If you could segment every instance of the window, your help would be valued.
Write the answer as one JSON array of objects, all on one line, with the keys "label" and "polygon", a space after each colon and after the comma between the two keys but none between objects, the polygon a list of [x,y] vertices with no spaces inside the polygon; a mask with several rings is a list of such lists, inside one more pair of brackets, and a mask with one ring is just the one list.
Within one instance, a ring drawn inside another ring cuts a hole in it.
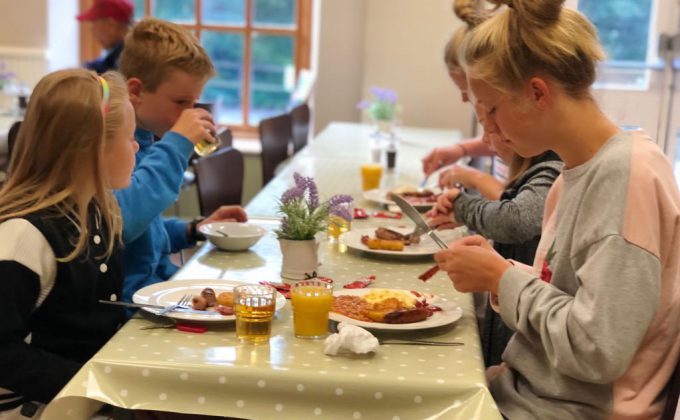
[{"label": "window", "polygon": [[261,119],[286,111],[299,69],[309,68],[311,19],[311,0],[135,0],[135,18],[140,19],[146,16],[153,16],[180,24],[193,30],[212,59],[218,73],[206,86],[201,101],[215,103],[215,115],[219,123],[226,124],[245,131],[253,131]]},{"label": "window", "polygon": [[588,17],[598,29],[600,39],[605,48],[607,60],[600,69],[597,87],[645,90],[649,87],[649,63],[654,63],[656,59],[653,47],[655,41],[651,35],[655,32],[651,28],[654,0],[578,0],[578,9]]}]

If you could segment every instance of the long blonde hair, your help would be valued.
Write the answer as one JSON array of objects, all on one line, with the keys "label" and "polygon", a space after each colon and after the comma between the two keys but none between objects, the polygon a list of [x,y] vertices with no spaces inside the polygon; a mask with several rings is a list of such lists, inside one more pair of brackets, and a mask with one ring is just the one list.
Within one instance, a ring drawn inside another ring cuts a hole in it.
[{"label": "long blonde hair", "polygon": [[[88,233],[88,207],[93,201],[101,211],[101,220],[108,229],[106,256],[110,256],[122,230],[120,210],[110,190],[106,188],[102,165],[102,158],[108,144],[118,133],[124,122],[124,104],[129,100],[126,85],[121,75],[114,72],[108,72],[102,76],[110,86],[110,98],[106,109],[103,103],[103,84],[94,73],[83,69],[72,69],[53,72],[42,78],[33,91],[26,115],[18,134],[10,165],[9,178],[0,191],[0,222],[14,218],[20,218],[45,209],[53,210],[55,215],[69,217],[77,224],[79,234],[77,238],[70,238],[75,249],[68,255],[57,260],[66,262],[73,260],[86,249]],[[76,199],[89,182],[95,187],[95,194],[86,206],[81,206]]]},{"label": "long blonde hair", "polygon": [[498,6],[509,6],[475,28],[466,36],[461,49],[461,59],[474,78],[482,80],[495,88],[505,92],[514,92],[520,89],[524,81],[537,74],[547,75],[557,81],[569,95],[575,98],[590,97],[589,88],[595,82],[597,62],[605,58],[595,27],[578,11],[563,7],[564,0],[488,0]]},{"label": "long blonde hair", "polygon": [[125,38],[125,45],[120,58],[120,72],[127,78],[138,78],[142,81],[145,90],[152,92],[164,81],[173,70],[181,70],[189,74],[206,80],[214,76],[215,70],[211,60],[207,53],[200,43],[186,28],[173,23],[153,18],[145,18],[136,24]]}]

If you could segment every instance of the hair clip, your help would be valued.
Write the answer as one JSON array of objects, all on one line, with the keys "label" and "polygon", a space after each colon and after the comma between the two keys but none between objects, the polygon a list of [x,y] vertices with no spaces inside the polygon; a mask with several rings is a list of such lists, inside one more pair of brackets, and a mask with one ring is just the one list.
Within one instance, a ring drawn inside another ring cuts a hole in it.
[{"label": "hair clip", "polygon": [[108,112],[109,108],[110,90],[109,85],[105,78],[98,76],[98,78],[101,84],[102,88],[102,93],[103,97],[102,104],[102,111],[105,115]]},{"label": "hair clip", "polygon": [[507,4],[508,7],[512,9],[513,7],[514,9],[513,4],[513,0],[507,0],[506,4]]}]

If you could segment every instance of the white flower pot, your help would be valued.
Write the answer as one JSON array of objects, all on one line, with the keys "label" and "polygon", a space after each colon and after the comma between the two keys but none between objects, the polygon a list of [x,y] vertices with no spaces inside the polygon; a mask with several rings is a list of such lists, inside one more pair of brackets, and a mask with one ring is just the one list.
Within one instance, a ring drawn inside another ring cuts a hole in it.
[{"label": "white flower pot", "polygon": [[282,254],[282,263],[281,276],[288,279],[297,280],[307,279],[306,274],[311,274],[316,271],[319,265],[318,256],[318,250],[319,244],[316,239],[308,240],[297,240],[279,239],[280,246]]}]

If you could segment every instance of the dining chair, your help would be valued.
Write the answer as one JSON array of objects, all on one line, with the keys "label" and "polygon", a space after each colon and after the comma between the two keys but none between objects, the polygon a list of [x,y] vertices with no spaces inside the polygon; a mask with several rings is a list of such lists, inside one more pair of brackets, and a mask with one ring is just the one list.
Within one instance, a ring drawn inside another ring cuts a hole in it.
[{"label": "dining chair", "polygon": [[292,119],[290,114],[287,113],[262,120],[259,124],[259,132],[262,151],[261,150],[262,170],[262,186],[266,185],[274,176],[277,166],[289,157],[289,146],[292,141]]},{"label": "dining chair", "polygon": [[308,141],[310,122],[310,107],[305,103],[292,109],[290,113],[292,120],[292,128],[293,152],[296,153],[306,145]]},{"label": "dining chair", "polygon": [[244,168],[244,160],[240,151],[231,147],[227,147],[218,150],[210,155],[194,160],[193,164],[195,173],[200,213],[206,218],[222,205],[240,205],[243,190]]}]

